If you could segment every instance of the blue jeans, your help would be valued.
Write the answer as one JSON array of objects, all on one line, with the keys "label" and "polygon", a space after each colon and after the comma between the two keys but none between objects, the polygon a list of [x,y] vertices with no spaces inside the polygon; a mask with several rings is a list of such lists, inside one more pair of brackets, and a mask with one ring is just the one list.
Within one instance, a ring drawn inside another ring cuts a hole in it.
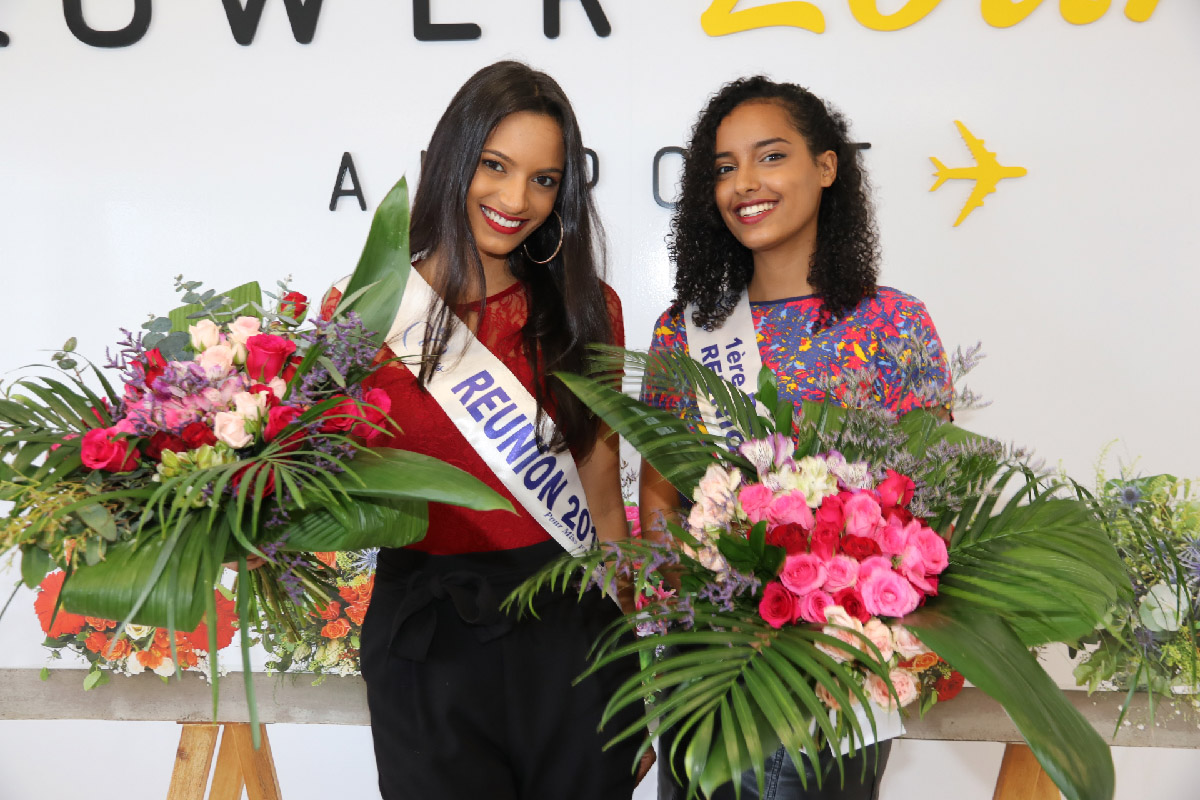
[{"label": "blue jeans", "polygon": [[[795,765],[782,747],[769,756],[765,762],[762,800],[877,800],[882,776],[890,753],[891,741],[886,741],[861,750],[856,757],[843,757],[845,780],[843,784],[834,758],[827,750],[823,751],[819,761],[822,773],[822,787],[817,787],[815,770],[808,760],[804,760],[807,788],[803,786]],[[684,787],[675,782],[665,758],[670,746],[668,741],[659,746],[658,800],[684,800],[686,792]],[[741,776],[741,799],[755,800],[760,798],[754,773],[751,769]],[[735,793],[732,783],[719,787],[708,800],[733,800]],[[679,774],[683,774],[682,765],[677,763]],[[865,778],[863,771],[864,762],[866,766]]]}]

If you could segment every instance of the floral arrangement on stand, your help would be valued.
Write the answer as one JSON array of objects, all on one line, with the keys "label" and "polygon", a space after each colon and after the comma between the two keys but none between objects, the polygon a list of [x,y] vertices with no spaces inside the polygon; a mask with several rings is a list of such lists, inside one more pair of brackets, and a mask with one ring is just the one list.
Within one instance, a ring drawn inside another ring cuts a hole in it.
[{"label": "floral arrangement on stand", "polygon": [[[40,582],[34,604],[35,613],[46,636],[45,644],[54,659],[61,659],[63,651],[75,652],[90,664],[82,687],[87,690],[109,683],[109,673],[135,675],[150,671],[165,679],[179,670],[196,672],[207,678],[217,660],[208,658],[209,641],[207,625],[203,622],[190,632],[176,631],[174,635],[174,653],[171,647],[171,632],[161,627],[126,624],[118,637],[118,621],[59,611],[55,614],[65,574],[57,569]],[[216,611],[216,646],[218,651],[229,647],[233,642],[238,623],[234,601],[221,586],[213,591]],[[48,677],[49,668],[43,668],[43,678]]]},{"label": "floral arrangement on stand", "polygon": [[263,646],[273,658],[266,665],[269,670],[281,672],[309,672],[317,675],[313,685],[321,683],[328,675],[347,676],[360,674],[359,655],[361,628],[374,586],[374,578],[377,549],[358,552],[318,552],[314,556],[335,572],[336,598],[316,607],[310,614],[309,623],[298,631],[299,636],[264,631]]},{"label": "floral arrangement on stand", "polygon": [[[769,370],[757,382],[757,403],[687,356],[603,350],[596,361],[598,375],[621,367],[644,374],[649,391],[703,392],[743,442],[730,452],[726,440],[587,377],[560,375],[571,390],[693,504],[685,518],[663,520],[670,536],[606,544],[587,557],[557,561],[517,590],[507,602],[526,609],[540,588],[629,582],[643,599],[639,613],[620,621],[597,642],[592,669],[635,653],[656,656],[613,694],[606,717],[658,695],[639,722],[613,734],[614,740],[643,735],[653,727],[677,732],[663,757],[680,768],[690,796],[704,794],[751,769],[762,783],[766,756],[782,744],[804,776],[802,761],[831,746],[835,757],[874,738],[880,712],[906,705],[921,711],[958,694],[964,678],[1003,704],[1051,779],[1073,800],[1112,797],[1114,778],[1108,747],[1041,668],[1029,648],[1049,642],[1068,642],[1091,630],[1109,607],[1129,596],[1121,560],[1085,501],[1057,494],[1062,485],[1034,472],[1010,449],[953,425],[924,408],[898,418],[861,400],[854,387],[871,385],[870,375],[848,375],[835,394],[849,406],[781,400]],[[659,635],[629,640],[628,629],[656,629]]]},{"label": "floral arrangement on stand", "polygon": [[[236,610],[251,723],[257,722],[249,663],[250,631],[260,616],[270,628],[295,634],[316,610],[326,607],[333,592],[327,568],[310,553],[404,545],[424,537],[428,499],[485,510],[512,506],[474,477],[435,459],[396,449],[371,447],[377,438],[398,429],[389,419],[386,395],[367,386],[383,336],[395,317],[409,269],[407,187],[402,179],[378,208],[361,259],[333,316],[303,323],[306,299],[284,290],[268,308],[256,283],[223,294],[200,290],[199,283],[176,280],[186,306],[145,323],[143,333],[127,332],[106,367],[82,366],[73,339],[53,357],[59,374],[19,379],[0,395],[0,499],[12,503],[0,526],[0,554],[19,549],[23,581],[32,589],[57,565],[65,575],[53,617],[63,612],[117,621],[116,635],[100,655],[113,655],[131,625],[165,628],[172,664],[181,665],[177,633],[217,619],[216,589],[226,563],[237,564]],[[209,653],[216,655],[218,625],[208,624]],[[213,680],[214,717],[219,697]],[[251,571],[254,556],[266,563]]]},{"label": "floral arrangement on stand", "polygon": [[1194,481],[1169,475],[1138,476],[1123,468],[1117,477],[1108,477],[1101,466],[1098,470],[1094,499],[1097,514],[1122,559],[1133,593],[1107,612],[1094,631],[1076,643],[1081,659],[1074,672],[1078,685],[1086,685],[1089,692],[1103,687],[1130,691],[1143,690],[1166,696],[1200,694],[1200,487]]}]

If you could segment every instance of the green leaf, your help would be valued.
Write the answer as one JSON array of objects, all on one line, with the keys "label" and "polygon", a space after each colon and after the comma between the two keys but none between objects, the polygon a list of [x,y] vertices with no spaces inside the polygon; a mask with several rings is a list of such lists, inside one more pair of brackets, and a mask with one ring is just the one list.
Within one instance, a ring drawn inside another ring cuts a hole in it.
[{"label": "green leaf", "polygon": [[39,674],[39,678],[42,682],[48,680],[50,676],[50,672],[49,668],[44,666],[41,670]]},{"label": "green leaf", "polygon": [[[253,304],[262,304],[262,293],[258,283],[252,280],[222,294],[230,300],[224,309],[219,310],[213,315],[219,322],[230,322]],[[212,298],[215,293],[211,289],[201,296],[201,302],[193,302],[170,311],[168,315],[170,322],[169,331],[186,334],[190,325],[194,324],[194,320],[188,318],[192,315],[204,310],[204,303]]]},{"label": "green leaf", "polygon": [[998,701],[1011,717],[1045,771],[1069,800],[1104,800],[1113,796],[1115,780],[1109,747],[1066,698],[1014,632],[996,615],[962,604],[943,602],[904,617],[903,624],[976,686]]},{"label": "green leaf", "polygon": [[[375,212],[368,237],[356,268],[343,294],[343,298],[353,298],[348,302],[343,300],[336,311],[340,315],[353,311],[359,315],[365,329],[372,332],[377,345],[382,343],[400,306],[401,296],[411,268],[409,248],[409,212],[407,181],[403,176],[389,192]],[[353,296],[371,284],[375,284],[371,291]]]},{"label": "green leaf", "polygon": [[118,532],[115,523],[111,514],[104,506],[97,503],[82,506],[76,510],[77,514],[86,525],[106,540],[112,542],[117,540]]},{"label": "green leaf", "polygon": [[293,518],[288,527],[288,536],[283,546],[286,550],[320,552],[358,550],[373,547],[401,547],[420,541],[425,535],[428,523],[427,506],[424,502],[416,501],[363,500],[341,505],[332,505],[311,510]]},{"label": "green leaf", "polygon": [[361,449],[349,465],[348,473],[353,477],[343,479],[342,486],[352,496],[399,500],[422,500],[456,505],[478,511],[513,510],[511,503],[474,476],[435,458],[403,450],[389,448]]},{"label": "green leaf", "polygon": [[24,583],[28,588],[33,589],[37,587],[45,577],[53,568],[53,561],[49,553],[32,544],[22,546],[21,576]]}]

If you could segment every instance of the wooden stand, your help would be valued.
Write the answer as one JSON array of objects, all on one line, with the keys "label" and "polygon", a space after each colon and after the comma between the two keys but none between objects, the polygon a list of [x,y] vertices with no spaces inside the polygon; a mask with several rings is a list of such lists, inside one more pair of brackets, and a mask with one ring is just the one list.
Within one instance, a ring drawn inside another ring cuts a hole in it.
[{"label": "wooden stand", "polygon": [[1059,800],[1060,794],[1053,782],[1043,770],[1028,746],[1023,744],[1007,743],[992,800]]},{"label": "wooden stand", "polygon": [[[167,800],[204,800],[207,787],[209,800],[240,800],[244,786],[249,800],[281,800],[281,793],[265,725],[260,725],[261,747],[256,751],[253,746],[251,726],[247,723],[181,723],[181,734]],[[220,745],[216,765],[209,787],[209,773],[220,732]]]}]

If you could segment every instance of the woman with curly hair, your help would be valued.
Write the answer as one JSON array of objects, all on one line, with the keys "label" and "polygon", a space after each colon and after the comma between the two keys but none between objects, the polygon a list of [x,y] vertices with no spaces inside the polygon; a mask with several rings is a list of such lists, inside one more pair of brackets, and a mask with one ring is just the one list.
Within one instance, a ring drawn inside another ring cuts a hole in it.
[{"label": "woman with curly hair", "polygon": [[[794,401],[832,399],[847,405],[877,405],[899,415],[916,407],[945,406],[952,389],[942,345],[921,301],[877,282],[879,246],[867,179],[844,117],[806,89],[756,76],[729,83],[711,98],[697,121],[684,162],[681,197],[672,220],[670,251],[676,266],[675,299],[656,324],[650,352],[686,352],[749,393],[757,385],[757,363],[772,369],[782,396]],[[875,798],[891,744],[884,740],[846,761],[843,783],[830,757],[823,760],[822,786],[819,790],[810,764],[805,789],[791,759],[781,747],[766,763],[765,798]],[[641,484],[642,527],[652,535],[664,536],[664,520],[681,506],[677,492],[643,461]],[[643,399],[699,423],[715,424],[692,394],[664,387],[649,379]],[[685,797],[665,758],[659,768],[660,799]],[[759,797],[752,770],[741,779],[741,797]],[[733,786],[724,786],[713,797],[734,797]],[[736,360],[727,355],[740,346]]]}]

